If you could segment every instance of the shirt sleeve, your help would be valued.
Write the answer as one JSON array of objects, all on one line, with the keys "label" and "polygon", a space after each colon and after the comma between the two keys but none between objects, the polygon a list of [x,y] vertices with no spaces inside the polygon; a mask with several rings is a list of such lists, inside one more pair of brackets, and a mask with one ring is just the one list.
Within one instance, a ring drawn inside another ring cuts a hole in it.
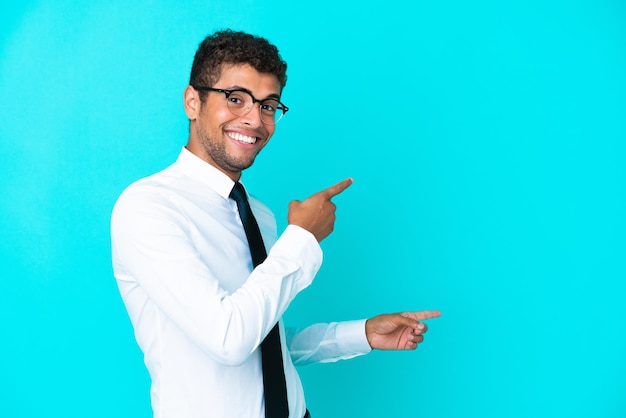
[{"label": "shirt sleeve", "polygon": [[340,360],[348,359],[369,353],[372,349],[367,341],[365,330],[365,320],[323,324],[316,324],[300,330],[293,328],[286,328],[287,343],[292,360],[295,365],[303,365],[314,363],[334,362]]},{"label": "shirt sleeve", "polygon": [[[223,271],[216,271],[202,259],[190,239],[190,223],[167,198],[136,190],[120,197],[113,211],[111,227],[114,269],[124,300],[132,320],[136,324],[142,321],[153,304],[157,307],[159,314],[166,317],[204,351],[218,361],[228,365],[240,365],[251,355],[282,315],[294,297],[311,283],[321,264],[322,254],[318,243],[311,233],[296,226],[288,226],[271,249],[265,262],[254,269],[242,286],[233,292],[228,292],[221,286],[218,276]],[[145,323],[136,328],[149,329],[151,324]],[[143,336],[137,335],[139,341]]]}]

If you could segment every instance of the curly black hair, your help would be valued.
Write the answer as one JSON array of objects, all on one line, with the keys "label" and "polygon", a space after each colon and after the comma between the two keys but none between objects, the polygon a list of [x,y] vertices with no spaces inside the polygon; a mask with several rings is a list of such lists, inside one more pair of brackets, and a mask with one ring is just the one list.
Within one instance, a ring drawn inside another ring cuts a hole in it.
[{"label": "curly black hair", "polygon": [[[276,46],[272,45],[264,38],[228,29],[213,34],[206,37],[199,46],[194,58],[190,76],[190,85],[196,85],[213,86],[221,76],[222,64],[248,64],[260,72],[272,74],[276,76],[282,88],[286,85],[287,77],[286,72],[287,64],[281,57]],[[204,95],[200,94],[201,100],[204,100]]]}]

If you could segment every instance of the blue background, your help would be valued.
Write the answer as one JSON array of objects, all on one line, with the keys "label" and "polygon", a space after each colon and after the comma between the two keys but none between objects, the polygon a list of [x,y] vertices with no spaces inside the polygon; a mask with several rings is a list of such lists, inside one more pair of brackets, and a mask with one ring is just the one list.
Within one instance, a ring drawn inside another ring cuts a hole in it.
[{"label": "blue background", "polygon": [[351,361],[301,368],[309,405],[315,417],[626,417],[625,249],[626,7],[621,1],[402,1],[398,2],[104,1],[77,2],[54,0],[0,5],[0,341],[0,417],[150,417],[149,380],[114,281],[110,262],[109,215],[116,198],[130,182],[170,165],[186,141],[188,124],[181,103],[196,45],[211,31],[229,27],[265,36],[278,45],[289,66],[289,82],[282,98],[292,109],[244,181],[275,211],[282,229],[288,200],[305,197],[350,175],[355,184],[335,200],[339,208],[335,233],[324,242],[325,263],[314,284],[296,299],[286,317],[293,324],[360,318],[398,310],[440,309],[444,316],[430,321],[426,342],[415,352],[377,352]]}]

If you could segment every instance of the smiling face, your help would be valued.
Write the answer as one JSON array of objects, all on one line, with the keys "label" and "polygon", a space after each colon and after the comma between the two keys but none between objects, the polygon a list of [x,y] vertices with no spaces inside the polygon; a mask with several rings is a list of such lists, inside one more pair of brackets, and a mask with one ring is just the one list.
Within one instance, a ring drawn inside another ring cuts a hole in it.
[{"label": "smiling face", "polygon": [[[242,171],[252,165],[257,155],[267,143],[275,131],[275,125],[265,125],[260,118],[260,108],[256,103],[247,115],[237,117],[228,109],[225,94],[218,92],[207,92],[205,101],[201,102],[199,94],[193,87],[187,86],[184,95],[185,110],[190,120],[190,132],[187,147],[194,154],[223,172],[235,181],[239,180]],[[259,72],[248,64],[229,65],[225,63],[221,69],[221,76],[213,87],[223,89],[243,88],[251,92],[253,96],[261,100],[273,96],[280,96],[281,86],[275,75]]]}]

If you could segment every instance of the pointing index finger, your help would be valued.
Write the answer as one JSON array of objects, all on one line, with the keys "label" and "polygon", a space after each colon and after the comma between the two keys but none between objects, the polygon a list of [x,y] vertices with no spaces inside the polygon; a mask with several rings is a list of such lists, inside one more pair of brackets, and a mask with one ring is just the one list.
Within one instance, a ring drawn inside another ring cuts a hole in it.
[{"label": "pointing index finger", "polygon": [[319,193],[325,196],[329,200],[335,196],[339,194],[349,187],[353,182],[353,178],[348,178],[320,192]]},{"label": "pointing index finger", "polygon": [[437,310],[428,310],[426,311],[412,312],[408,312],[407,315],[408,316],[413,319],[418,320],[418,321],[427,319],[434,318],[441,316],[441,312]]}]

